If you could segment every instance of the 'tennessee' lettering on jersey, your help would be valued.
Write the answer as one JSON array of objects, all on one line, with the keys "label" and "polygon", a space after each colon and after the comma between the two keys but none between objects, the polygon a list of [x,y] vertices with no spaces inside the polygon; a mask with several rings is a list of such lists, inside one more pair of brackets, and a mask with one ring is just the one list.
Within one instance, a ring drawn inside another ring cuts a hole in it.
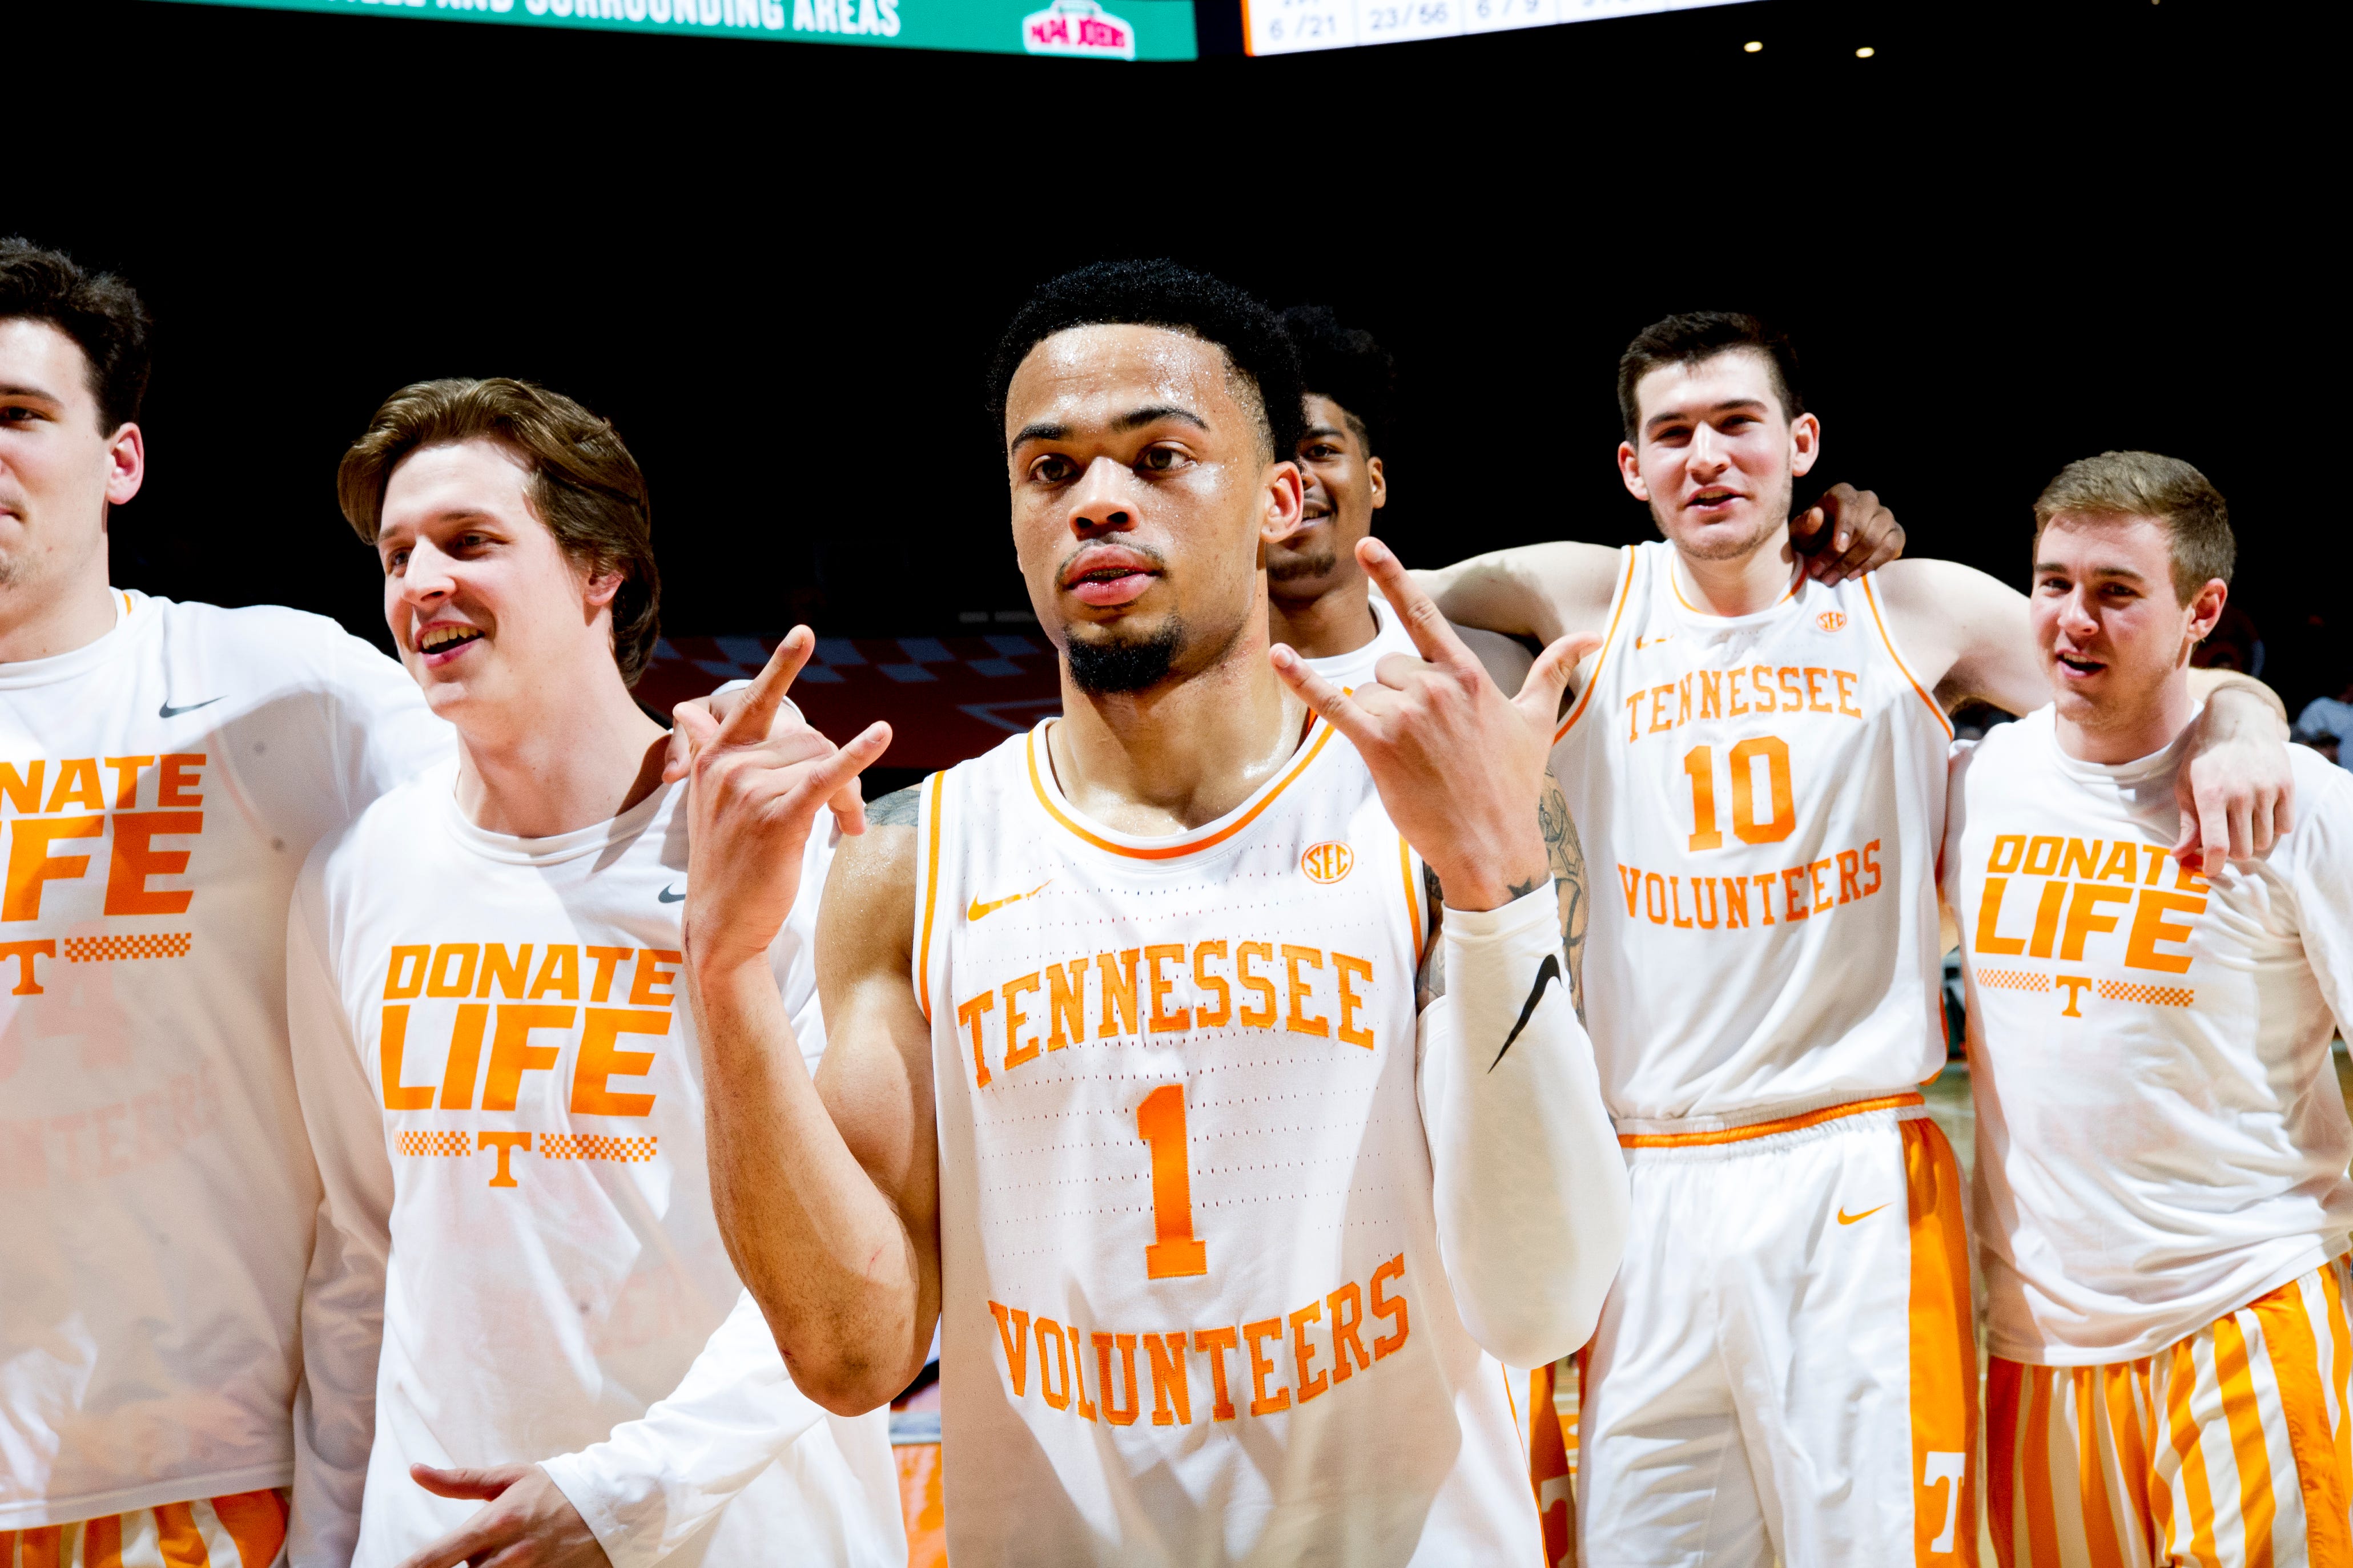
[{"label": "'tennessee' lettering on jersey", "polygon": [[2305,748],[2291,747],[2296,823],[2264,858],[2231,862],[2210,881],[2172,858],[2180,742],[2137,763],[2105,767],[2064,755],[2048,707],[1956,750],[1944,870],[1967,955],[1971,1060],[1978,1114],[1975,1227],[1988,1282],[1989,1346],[2004,1360],[2064,1366],[2147,1356],[2344,1252],[2353,1219],[2353,1136],[2331,1061],[2331,1036],[2353,1022],[2353,780]]},{"label": "'tennessee' lettering on jersey", "polygon": [[1430,1161],[1417,1100],[1415,975],[1427,925],[1419,864],[1388,819],[1358,754],[1319,721],[1283,773],[1228,816],[1188,834],[1145,840],[1086,822],[1058,791],[1042,727],[926,783],[920,822],[917,995],[933,1025],[940,1153],[946,1514],[952,1552],[973,1561],[1106,1564],[1535,1563],[1543,1546],[1505,1373],[1462,1331],[1438,1255]]},{"label": "'tennessee' lettering on jersey", "polygon": [[1828,587],[1807,578],[1772,608],[1739,618],[1705,616],[1688,607],[1674,584],[1672,546],[1654,541],[1629,548],[1599,666],[1562,726],[1553,760],[1591,865],[1593,908],[1584,961],[1587,1014],[1609,1108],[1623,1128],[1826,1105],[1907,1089],[1937,1072],[1943,1059],[1934,861],[1943,810],[1948,723],[1894,649],[1867,577]]}]

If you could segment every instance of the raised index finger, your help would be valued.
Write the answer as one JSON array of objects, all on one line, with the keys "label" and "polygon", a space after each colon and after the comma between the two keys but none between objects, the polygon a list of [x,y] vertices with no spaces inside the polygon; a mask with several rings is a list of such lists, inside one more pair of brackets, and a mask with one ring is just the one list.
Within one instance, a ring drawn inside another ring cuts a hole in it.
[{"label": "raised index finger", "polygon": [[1377,539],[1366,538],[1356,546],[1358,559],[1402,622],[1420,656],[1430,663],[1461,673],[1465,667],[1484,671],[1454,632],[1440,611],[1389,549]]},{"label": "raised index finger", "polygon": [[746,692],[744,700],[721,724],[714,741],[721,744],[754,744],[766,738],[775,717],[799,669],[804,667],[814,647],[814,635],[807,626],[796,626],[779,644]]}]

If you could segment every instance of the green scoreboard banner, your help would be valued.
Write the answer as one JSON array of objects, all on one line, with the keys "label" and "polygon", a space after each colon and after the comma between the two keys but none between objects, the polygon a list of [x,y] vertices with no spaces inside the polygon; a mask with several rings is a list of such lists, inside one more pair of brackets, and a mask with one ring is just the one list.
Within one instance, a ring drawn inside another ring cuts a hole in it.
[{"label": "green scoreboard banner", "polygon": [[1187,60],[1197,57],[1193,0],[178,0],[182,3],[228,4],[260,9],[452,20],[545,29],[572,29],[1039,55],[1114,60]]}]

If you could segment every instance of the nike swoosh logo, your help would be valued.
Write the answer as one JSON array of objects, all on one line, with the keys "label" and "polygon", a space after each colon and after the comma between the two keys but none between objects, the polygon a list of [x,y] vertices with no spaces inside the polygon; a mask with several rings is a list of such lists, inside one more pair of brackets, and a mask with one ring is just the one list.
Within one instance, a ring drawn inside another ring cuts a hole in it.
[{"label": "nike swoosh logo", "polygon": [[1877,1213],[1889,1205],[1883,1204],[1858,1214],[1849,1215],[1841,1205],[1837,1215],[1838,1222],[1842,1226],[1854,1224]]},{"label": "nike swoosh logo", "polygon": [[175,707],[167,700],[159,709],[159,717],[167,720],[206,707],[223,700],[218,697],[201,702]]},{"label": "nike swoosh logo", "polygon": [[1560,981],[1561,973],[1557,954],[1548,952],[1539,969],[1533,986],[1516,1022],[1488,1070],[1492,1072],[1524,1029],[1542,998],[1546,985]]},{"label": "nike swoosh logo", "polygon": [[1050,883],[1051,878],[1029,890],[989,902],[973,901],[967,910],[967,921],[976,921],[997,910],[1034,895]]},{"label": "nike swoosh logo", "polygon": [[672,885],[667,885],[657,895],[658,902],[666,904],[681,902],[686,895],[671,891]]}]

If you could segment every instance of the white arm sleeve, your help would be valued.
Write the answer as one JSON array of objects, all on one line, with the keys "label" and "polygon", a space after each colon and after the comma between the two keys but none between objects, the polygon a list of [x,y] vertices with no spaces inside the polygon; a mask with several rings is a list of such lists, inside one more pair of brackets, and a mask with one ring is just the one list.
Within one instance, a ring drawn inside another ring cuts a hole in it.
[{"label": "white arm sleeve", "polygon": [[288,1011],[296,1086],[323,1190],[300,1317],[304,1376],[294,1407],[295,1474],[288,1558],[296,1568],[340,1568],[353,1560],[372,1445],[394,1183],[375,1089],[360,1060],[330,973],[321,954],[317,885],[307,872],[290,913],[287,942]]},{"label": "white arm sleeve", "polygon": [[1544,1365],[1578,1348],[1591,1334],[1620,1260],[1630,1220],[1627,1166],[1602,1100],[1592,1045],[1575,1012],[1561,963],[1556,897],[1550,883],[1494,911],[1443,911],[1445,990],[1421,1015],[1419,1088],[1433,1168],[1437,1227],[1443,1266],[1465,1327],[1482,1347],[1510,1367]]},{"label": "white arm sleeve", "polygon": [[747,1290],[712,1336],[675,1390],[639,1418],[616,1427],[606,1442],[543,1462],[542,1467],[593,1530],[615,1568],[649,1568],[713,1521],[720,1510],[822,1419],[825,1413],[796,1389],[757,1304]]}]

